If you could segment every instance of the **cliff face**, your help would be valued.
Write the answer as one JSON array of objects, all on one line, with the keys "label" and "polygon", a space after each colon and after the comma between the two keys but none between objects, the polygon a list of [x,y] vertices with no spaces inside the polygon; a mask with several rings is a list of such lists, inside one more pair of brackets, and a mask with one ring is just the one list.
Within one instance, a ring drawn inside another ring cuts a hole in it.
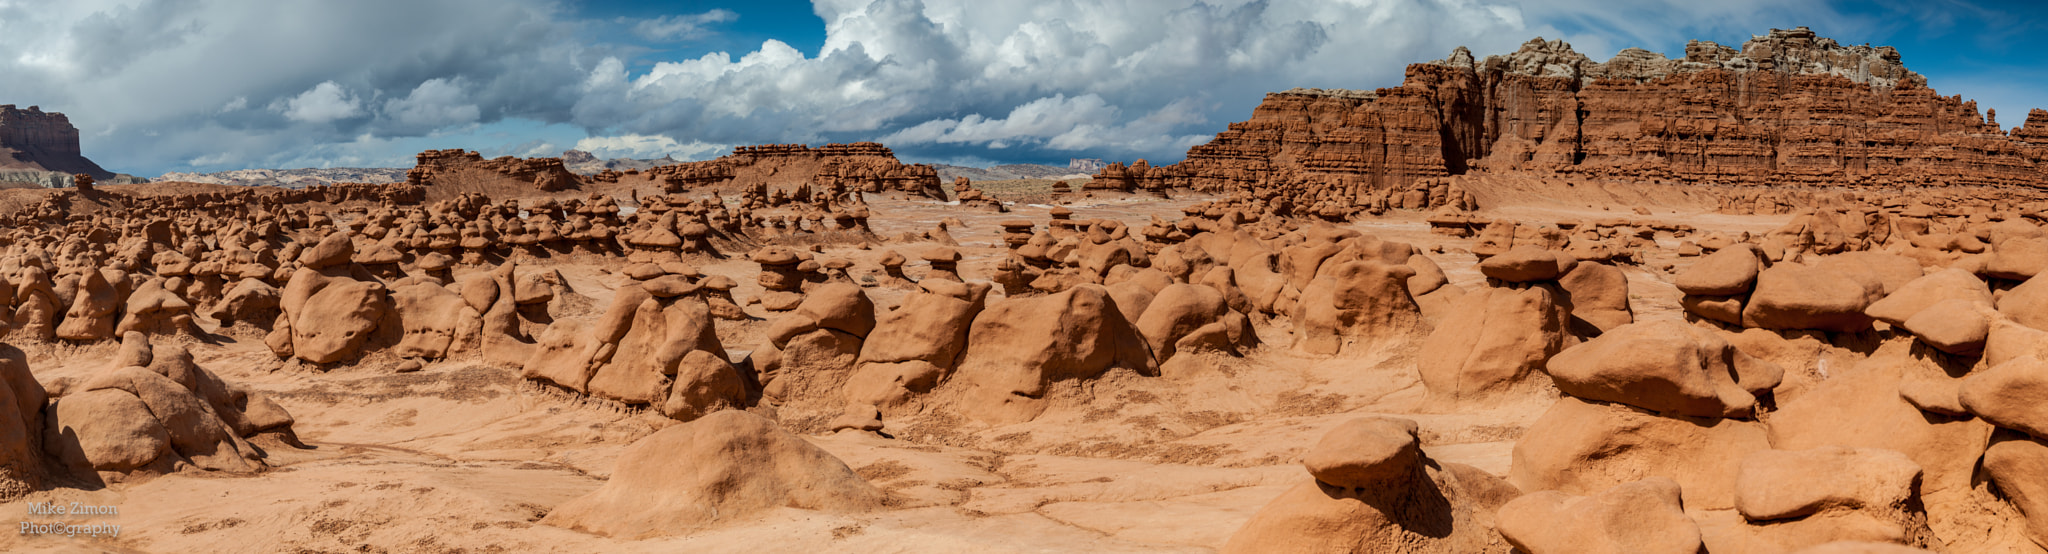
[{"label": "cliff face", "polygon": [[68,174],[83,173],[102,180],[113,178],[114,174],[102,168],[82,155],[79,144],[79,133],[63,113],[44,112],[34,105],[24,110],[11,105],[0,105],[0,169],[36,170]]},{"label": "cliff face", "polygon": [[1740,50],[1703,41],[1689,43],[1685,58],[1673,59],[1639,49],[1627,49],[1608,62],[1594,62],[1559,41],[1532,40],[1515,53],[1476,61],[1463,47],[1444,60],[1409,66],[1403,86],[1370,92],[1305,89],[1269,94],[1248,121],[1235,123],[1209,143],[1191,148],[1184,162],[1131,176],[1127,168],[1097,176],[1110,188],[1190,187],[1211,190],[1240,190],[1275,181],[1325,183],[1350,193],[1406,187],[1418,180],[1477,171],[1652,180],[1665,179],[1724,185],[1995,185],[2048,186],[2048,112],[2034,110],[2023,127],[2006,134],[1971,101],[1937,94],[1888,47],[1843,46],[1801,28],[1774,31],[1745,43]]}]

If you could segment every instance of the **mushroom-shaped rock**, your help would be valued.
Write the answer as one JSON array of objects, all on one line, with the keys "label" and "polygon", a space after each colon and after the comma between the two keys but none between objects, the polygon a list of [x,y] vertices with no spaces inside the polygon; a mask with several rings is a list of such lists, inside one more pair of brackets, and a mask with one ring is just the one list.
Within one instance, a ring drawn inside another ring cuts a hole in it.
[{"label": "mushroom-shaped rock", "polygon": [[302,266],[313,269],[319,269],[349,263],[355,252],[354,244],[347,232],[337,232],[329,234],[299,256],[299,262]]},{"label": "mushroom-shaped rock", "polygon": [[816,328],[833,329],[858,337],[866,337],[876,326],[875,308],[873,303],[859,286],[848,283],[834,283],[819,287],[808,294],[797,308],[795,312],[816,322]]},{"label": "mushroom-shaped rock", "polygon": [[229,289],[206,315],[226,326],[244,321],[259,324],[267,324],[276,318],[280,300],[280,290],[259,279],[242,279]]},{"label": "mushroom-shaped rock", "polygon": [[131,331],[138,331],[161,334],[198,331],[191,321],[192,306],[182,298],[164,288],[162,280],[151,279],[129,295],[125,308],[125,316],[115,331],[124,334]]},{"label": "mushroom-shaped rock", "polygon": [[962,280],[957,272],[957,264],[962,257],[957,250],[948,246],[938,246],[925,251],[920,257],[931,264],[931,271],[925,278],[932,279],[942,279],[956,281]]},{"label": "mushroom-shaped rock", "polygon": [[683,533],[777,508],[791,508],[846,513],[865,512],[881,508],[885,496],[832,455],[777,427],[773,422],[745,411],[724,410],[656,432],[624,449],[608,482],[597,490],[555,508],[541,523],[625,539],[639,539]]},{"label": "mushroom-shaped rock", "polygon": [[433,272],[445,271],[453,267],[455,259],[447,254],[436,252],[429,252],[429,253],[419,256],[416,262],[417,267],[422,271]]},{"label": "mushroom-shaped rock", "polygon": [[1355,489],[1398,483],[1412,478],[1422,456],[1418,437],[1419,427],[1413,420],[1375,417],[1350,420],[1332,429],[1305,456],[1302,463],[1318,482],[1335,487]]},{"label": "mushroom-shaped rock", "polygon": [[654,279],[667,274],[659,265],[651,263],[641,263],[626,267],[620,272],[633,279],[643,281]]},{"label": "mushroom-shaped rock", "polygon": [[756,263],[764,265],[794,265],[802,261],[794,251],[786,247],[772,246],[755,251],[749,258]]}]

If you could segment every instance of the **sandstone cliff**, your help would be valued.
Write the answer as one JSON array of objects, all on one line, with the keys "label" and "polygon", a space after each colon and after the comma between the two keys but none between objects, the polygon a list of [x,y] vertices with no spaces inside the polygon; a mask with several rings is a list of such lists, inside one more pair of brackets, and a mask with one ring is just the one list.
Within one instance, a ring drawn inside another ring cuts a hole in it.
[{"label": "sandstone cliff", "polygon": [[102,181],[116,176],[82,155],[79,144],[79,133],[63,113],[43,112],[35,105],[23,110],[9,104],[0,106],[0,169],[42,171],[66,174],[83,173]]},{"label": "sandstone cliff", "polygon": [[1299,89],[1269,94],[1247,121],[1232,124],[1209,143],[1192,147],[1185,161],[1171,166],[1113,165],[1099,173],[1091,188],[1249,190],[1263,183],[1305,183],[1324,195],[1366,197],[1369,192],[1408,187],[1420,179],[1481,172],[1694,182],[1721,185],[1885,186],[1933,185],[2048,186],[2048,112],[2032,111],[2024,126],[2005,133],[1975,102],[1938,94],[1889,47],[1844,46],[1802,27],[1752,38],[1739,49],[1693,40],[1681,59],[1629,48],[1605,63],[1592,61],[1561,41],[1531,40],[1514,53],[1477,60],[1462,47],[1446,59],[1409,66],[1402,86],[1369,92]]}]

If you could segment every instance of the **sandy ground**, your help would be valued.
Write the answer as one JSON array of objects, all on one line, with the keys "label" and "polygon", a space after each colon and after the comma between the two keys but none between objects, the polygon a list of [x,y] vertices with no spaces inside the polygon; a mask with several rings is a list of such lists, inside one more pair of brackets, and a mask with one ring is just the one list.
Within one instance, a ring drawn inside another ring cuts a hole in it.
[{"label": "sandy ground", "polygon": [[[192,346],[201,366],[270,394],[297,418],[296,431],[311,450],[273,449],[273,471],[233,478],[186,472],[94,491],[58,488],[0,505],[0,518],[120,525],[118,538],[0,535],[3,551],[222,552],[582,552],[1209,551],[1221,546],[1258,508],[1307,476],[1297,459],[1328,427],[1362,414],[1394,414],[1419,421],[1426,450],[1433,458],[1506,474],[1513,442],[1552,400],[1540,397],[1471,413],[1425,413],[1411,344],[1349,359],[1311,359],[1288,353],[1290,323],[1280,319],[1258,326],[1267,347],[1249,356],[1155,377],[1113,373],[1085,389],[1056,391],[1054,407],[1036,421],[999,428],[925,415],[887,422],[891,438],[850,431],[805,436],[890,494],[893,509],[864,515],[835,515],[789,509],[679,537],[625,542],[537,524],[551,508],[601,486],[623,448],[669,421],[527,385],[512,372],[461,358],[434,363],[417,373],[391,374],[392,359],[366,358],[360,365],[324,370],[278,362],[254,336]],[[874,226],[883,237],[922,232],[944,217],[961,221],[949,231],[962,246],[964,276],[983,279],[1001,255],[998,220],[1047,221],[1049,206],[1018,204],[1012,213],[989,213],[946,204],[873,198]],[[1431,234],[1420,212],[1352,223],[1363,232],[1423,247],[1458,285],[1480,281],[1468,240]],[[1626,268],[1637,318],[1678,318],[1678,296],[1662,266],[1690,261],[1670,256]],[[1194,198],[1077,199],[1074,219],[1113,218],[1141,226],[1153,216],[1175,219]],[[559,270],[585,302],[557,310],[600,311],[625,277],[574,259],[532,262],[526,268]],[[107,346],[32,349],[31,365],[42,381],[99,370],[114,354]],[[1707,229],[1762,232],[1784,224],[1790,216],[1713,216],[1698,204],[1671,201],[1654,217]],[[1553,202],[1532,202],[1483,214],[1535,223],[1629,215]],[[826,254],[856,259],[855,276],[878,272],[882,250],[892,248],[912,257],[930,244],[892,242],[869,249],[827,247]],[[31,502],[117,506],[119,515],[56,519],[28,515]],[[758,292],[754,264],[736,257],[699,266],[706,273],[731,275],[743,284],[736,299]],[[737,353],[760,341],[762,324],[720,325],[727,348]],[[878,288],[868,290],[879,306],[896,305],[904,291]],[[784,422],[801,431],[817,422]]]}]

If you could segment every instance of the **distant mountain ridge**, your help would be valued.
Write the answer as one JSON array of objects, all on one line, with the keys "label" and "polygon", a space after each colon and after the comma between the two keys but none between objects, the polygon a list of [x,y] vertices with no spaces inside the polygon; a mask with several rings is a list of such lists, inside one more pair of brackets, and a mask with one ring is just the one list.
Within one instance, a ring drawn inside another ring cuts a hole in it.
[{"label": "distant mountain ridge", "polygon": [[[149,181],[156,182],[186,182],[246,186],[270,186],[294,188],[337,183],[389,183],[406,181],[409,168],[307,168],[303,169],[246,169],[207,173],[169,172]],[[1088,174],[1070,168],[1036,164],[1010,164],[981,168],[940,164],[932,164],[943,182],[950,183],[957,177],[966,177],[972,181],[993,181],[1031,179],[1086,179]],[[600,160],[586,152],[571,150],[563,154],[564,166],[572,172],[582,175],[593,175],[608,169],[623,171],[633,169],[646,170],[654,167],[684,163],[671,157],[652,159],[637,159],[623,158]]]},{"label": "distant mountain ridge", "polygon": [[208,173],[188,173],[174,172],[166,173],[152,180],[156,182],[185,182],[249,186],[274,186],[286,188],[299,188],[336,183],[385,183],[400,182],[406,179],[407,168],[306,168],[302,169],[247,169]]},{"label": "distant mountain ridge", "polygon": [[582,175],[595,175],[608,169],[620,171],[633,170],[644,170],[659,166],[686,163],[682,160],[677,160],[670,156],[653,159],[636,159],[626,158],[600,159],[588,152],[577,150],[569,150],[564,152],[561,158],[566,168],[571,172]]},{"label": "distant mountain ridge", "polygon": [[937,170],[943,182],[950,183],[957,177],[966,177],[972,181],[992,181],[1030,179],[1085,179],[1089,177],[1088,173],[1065,167],[1035,164],[1010,164],[979,168],[941,164],[932,164]]}]

